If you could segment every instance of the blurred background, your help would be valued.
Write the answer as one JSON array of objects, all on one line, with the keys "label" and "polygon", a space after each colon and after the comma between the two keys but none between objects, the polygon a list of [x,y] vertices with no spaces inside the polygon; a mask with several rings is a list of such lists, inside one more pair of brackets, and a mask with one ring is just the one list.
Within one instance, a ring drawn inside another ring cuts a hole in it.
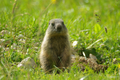
[{"label": "blurred background", "polygon": [[38,65],[39,65],[39,57],[41,43],[42,41],[49,23],[49,20],[56,18],[62,18],[64,22],[67,28],[68,28],[71,45],[75,41],[79,42],[78,43],[74,48],[75,51],[77,55],[82,55],[83,50],[88,58],[88,56],[91,53],[95,55],[99,60],[103,60],[104,64],[112,63],[113,59],[115,58],[119,59],[120,55],[120,32],[119,34],[120,28],[120,0],[0,0],[0,58],[7,62],[9,64],[15,65],[13,63],[19,62],[23,59],[29,56],[33,58]]}]

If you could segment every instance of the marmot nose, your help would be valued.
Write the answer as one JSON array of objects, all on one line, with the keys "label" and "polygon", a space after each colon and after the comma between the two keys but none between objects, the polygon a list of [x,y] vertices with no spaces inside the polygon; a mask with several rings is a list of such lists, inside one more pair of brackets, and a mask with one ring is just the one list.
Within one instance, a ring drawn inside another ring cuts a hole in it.
[{"label": "marmot nose", "polygon": [[59,33],[62,29],[62,26],[60,25],[57,26],[57,30]]}]

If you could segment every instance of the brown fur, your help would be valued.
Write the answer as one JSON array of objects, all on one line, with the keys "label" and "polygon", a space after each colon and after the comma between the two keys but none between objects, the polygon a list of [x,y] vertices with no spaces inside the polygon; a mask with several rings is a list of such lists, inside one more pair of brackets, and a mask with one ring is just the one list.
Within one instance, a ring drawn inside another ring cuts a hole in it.
[{"label": "brown fur", "polygon": [[59,19],[52,19],[51,21],[50,19],[49,25],[47,30],[43,41],[41,46],[40,61],[41,64],[44,71],[47,72],[52,72],[53,68],[55,68],[55,66],[59,68],[64,68],[62,67],[67,68],[70,64],[71,55],[70,48],[70,44],[68,36],[68,32],[66,27],[63,22],[63,20]]}]

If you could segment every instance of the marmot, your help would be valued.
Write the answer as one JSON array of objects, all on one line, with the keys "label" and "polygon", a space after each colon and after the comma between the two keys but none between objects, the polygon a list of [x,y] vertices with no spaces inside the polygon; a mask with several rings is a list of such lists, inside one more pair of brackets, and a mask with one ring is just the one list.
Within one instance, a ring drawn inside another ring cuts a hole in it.
[{"label": "marmot", "polygon": [[63,68],[67,68],[70,64],[71,54],[70,46],[70,42],[68,37],[69,35],[68,36],[68,31],[62,19],[53,19],[49,21],[49,25],[46,31],[44,39],[41,46],[40,58],[40,62],[43,70],[46,72],[52,72],[55,67],[58,67],[59,69]]}]

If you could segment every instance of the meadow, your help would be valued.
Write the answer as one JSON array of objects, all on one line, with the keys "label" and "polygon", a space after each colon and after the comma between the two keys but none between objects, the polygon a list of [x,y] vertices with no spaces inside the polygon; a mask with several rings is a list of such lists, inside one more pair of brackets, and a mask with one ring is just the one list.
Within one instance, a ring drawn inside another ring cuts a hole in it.
[{"label": "meadow", "polygon": [[[83,80],[120,80],[120,31],[120,0],[0,0],[0,80],[80,80],[80,79],[85,77],[85,79]],[[95,72],[90,68],[88,67],[86,71],[81,71],[79,67],[75,64],[72,65],[69,72],[66,71],[59,74],[45,74],[42,70],[40,66],[39,56],[41,43],[44,37],[45,33],[46,30],[49,24],[49,20],[53,19],[56,18],[62,18],[69,32],[69,37],[71,44],[75,41],[78,41],[78,44],[73,49],[77,52],[74,54],[79,55],[81,55],[81,52],[84,51],[87,57],[90,53],[95,55],[99,61],[99,64],[105,65],[109,66],[107,70],[106,69],[104,73],[100,71],[101,72]],[[18,69],[17,64],[26,57],[30,57],[34,60],[37,65],[38,66],[34,69],[27,69],[19,68]],[[113,63],[113,61],[116,57],[116,64]]]}]

